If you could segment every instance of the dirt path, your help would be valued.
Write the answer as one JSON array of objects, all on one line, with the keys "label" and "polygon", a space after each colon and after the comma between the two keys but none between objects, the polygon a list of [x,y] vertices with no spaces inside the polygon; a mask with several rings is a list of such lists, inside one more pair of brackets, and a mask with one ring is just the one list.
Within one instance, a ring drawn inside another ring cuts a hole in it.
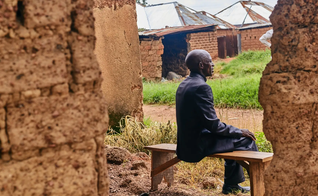
[{"label": "dirt path", "polygon": [[[221,121],[228,124],[235,126],[239,128],[246,128],[253,132],[262,131],[263,110],[245,109],[222,109],[216,108],[216,112]],[[172,121],[170,122],[176,122],[175,106],[159,105],[143,105],[144,114],[145,118],[149,118],[153,121],[164,122]]]}]

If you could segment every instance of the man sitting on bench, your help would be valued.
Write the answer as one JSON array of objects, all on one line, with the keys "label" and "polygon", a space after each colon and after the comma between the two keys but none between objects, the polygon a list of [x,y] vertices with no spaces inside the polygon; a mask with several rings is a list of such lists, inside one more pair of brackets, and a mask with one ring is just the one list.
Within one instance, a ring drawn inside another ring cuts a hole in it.
[{"label": "man sitting on bench", "polygon": [[[178,87],[176,95],[176,111],[178,132],[177,133],[177,157],[182,160],[188,162],[198,162],[206,156],[217,153],[243,150],[258,151],[257,147],[254,141],[256,139],[253,133],[246,129],[240,129],[224,123],[220,122],[216,114],[214,107],[212,89],[206,82],[206,76],[212,76],[214,67],[210,54],[204,50],[193,50],[187,55],[185,60],[186,66],[190,69],[191,73]],[[250,191],[249,187],[241,187],[239,183],[244,182],[245,178],[242,168],[236,161],[225,159],[225,170],[224,183],[222,193],[227,194],[238,191],[245,192]]]}]

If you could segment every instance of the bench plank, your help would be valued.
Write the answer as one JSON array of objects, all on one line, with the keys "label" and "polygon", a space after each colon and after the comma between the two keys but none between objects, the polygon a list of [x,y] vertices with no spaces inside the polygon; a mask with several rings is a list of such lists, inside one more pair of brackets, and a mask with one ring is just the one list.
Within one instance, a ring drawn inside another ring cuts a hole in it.
[{"label": "bench plank", "polygon": [[159,144],[148,146],[143,147],[148,150],[151,150],[163,152],[175,152],[176,150],[176,146],[178,145],[174,144],[162,143],[163,144]]},{"label": "bench plank", "polygon": [[[214,157],[226,159],[239,160],[253,162],[266,162],[272,160],[273,154],[273,153],[260,152],[250,151],[232,151],[234,152],[219,153],[208,156],[210,157]],[[165,143],[161,144],[158,144],[144,147],[144,148],[152,151],[167,152],[175,152],[176,150],[176,144],[170,144]]]},{"label": "bench plank", "polygon": [[214,157],[226,159],[241,160],[243,160],[251,162],[267,162],[271,160],[272,160],[273,154],[273,153],[260,152],[252,151],[234,151],[232,152],[221,153],[217,153],[209,156]]}]

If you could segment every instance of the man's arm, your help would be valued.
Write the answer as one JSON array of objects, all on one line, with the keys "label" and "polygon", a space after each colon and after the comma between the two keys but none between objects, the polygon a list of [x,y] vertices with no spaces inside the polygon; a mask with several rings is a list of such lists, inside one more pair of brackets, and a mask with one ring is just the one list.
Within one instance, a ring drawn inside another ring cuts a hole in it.
[{"label": "man's arm", "polygon": [[207,85],[205,85],[198,88],[195,95],[195,99],[197,107],[197,111],[199,115],[200,119],[203,124],[203,126],[211,132],[215,134],[229,137],[238,138],[242,137],[242,130],[230,125],[226,125],[225,123],[220,122],[215,112],[214,106],[213,99],[212,89]]},{"label": "man's arm", "polygon": [[206,129],[207,129],[212,133],[223,136],[237,138],[244,137],[248,137],[252,139],[252,140],[256,140],[256,139],[253,133],[246,129],[239,129],[233,126],[220,122],[220,121],[217,117],[214,107],[212,89],[207,85],[198,88],[195,95],[196,103],[198,107],[197,106],[197,111],[200,116],[201,121]]}]

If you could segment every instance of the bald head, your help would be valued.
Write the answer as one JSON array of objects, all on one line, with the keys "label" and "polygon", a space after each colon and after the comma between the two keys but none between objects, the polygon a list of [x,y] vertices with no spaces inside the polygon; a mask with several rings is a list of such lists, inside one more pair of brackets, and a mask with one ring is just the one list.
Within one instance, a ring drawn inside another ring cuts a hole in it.
[{"label": "bald head", "polygon": [[199,66],[200,62],[204,62],[210,59],[212,59],[211,58],[210,54],[206,51],[201,49],[196,49],[198,50],[193,50],[187,54],[185,61],[186,66],[192,71],[199,71]]},{"label": "bald head", "polygon": [[190,69],[191,72],[196,72],[200,73],[205,76],[212,76],[214,67],[211,56],[210,55],[207,51],[199,49],[197,50],[193,50],[187,54],[185,61],[186,66]]}]

